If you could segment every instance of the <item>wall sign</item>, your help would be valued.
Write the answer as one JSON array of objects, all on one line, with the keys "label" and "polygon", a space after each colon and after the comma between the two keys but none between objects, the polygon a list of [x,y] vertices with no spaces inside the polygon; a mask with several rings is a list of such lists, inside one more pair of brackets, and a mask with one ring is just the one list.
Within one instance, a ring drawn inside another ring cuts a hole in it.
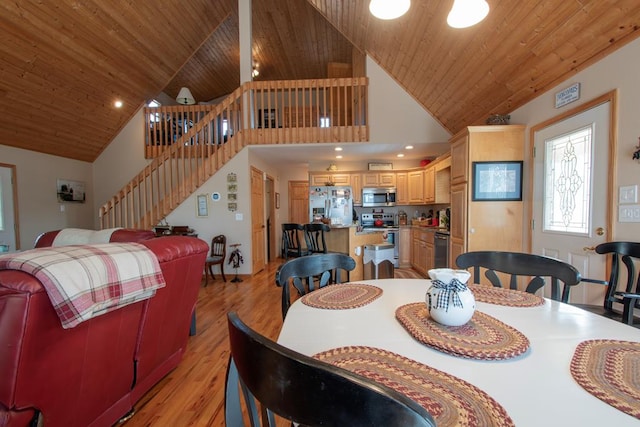
[{"label": "wall sign", "polygon": [[580,97],[580,83],[575,83],[575,84],[555,94],[555,108],[559,108],[563,106],[578,100]]}]

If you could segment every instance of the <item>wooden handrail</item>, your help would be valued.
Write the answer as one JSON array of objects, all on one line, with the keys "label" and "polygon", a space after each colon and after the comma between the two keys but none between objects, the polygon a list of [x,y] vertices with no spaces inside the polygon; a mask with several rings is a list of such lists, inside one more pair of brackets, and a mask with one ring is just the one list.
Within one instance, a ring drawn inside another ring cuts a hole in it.
[{"label": "wooden handrail", "polygon": [[144,108],[145,124],[145,156],[154,159],[135,177],[99,209],[101,228],[121,227],[151,228],[172,211],[246,145],[253,144],[307,143],[318,142],[360,142],[369,140],[367,121],[368,104],[368,78],[360,77],[294,81],[266,81],[245,83],[217,105],[203,105]]}]

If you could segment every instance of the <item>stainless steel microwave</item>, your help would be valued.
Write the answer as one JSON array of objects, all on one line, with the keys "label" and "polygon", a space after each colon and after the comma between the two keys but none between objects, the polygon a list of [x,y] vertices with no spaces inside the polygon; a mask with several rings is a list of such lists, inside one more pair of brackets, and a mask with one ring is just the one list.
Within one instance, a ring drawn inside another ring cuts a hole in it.
[{"label": "stainless steel microwave", "polygon": [[362,191],[362,207],[382,207],[395,206],[396,202],[396,188],[388,187],[390,188],[365,187]]}]

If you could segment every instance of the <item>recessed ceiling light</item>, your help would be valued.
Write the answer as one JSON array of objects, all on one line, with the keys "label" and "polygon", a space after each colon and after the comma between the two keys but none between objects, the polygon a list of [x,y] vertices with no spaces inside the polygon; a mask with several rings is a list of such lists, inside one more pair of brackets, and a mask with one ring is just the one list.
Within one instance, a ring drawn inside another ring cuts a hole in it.
[{"label": "recessed ceiling light", "polygon": [[404,154],[403,153],[399,153],[398,155],[397,153],[397,157],[402,158],[400,157],[404,157]]},{"label": "recessed ceiling light", "polygon": [[337,151],[341,151],[344,149],[341,147],[335,147],[335,149],[333,150]]},{"label": "recessed ceiling light", "polygon": [[408,145],[404,147],[406,148],[404,149],[410,150],[414,148],[414,146],[412,145]]},{"label": "recessed ceiling light", "polygon": [[341,155],[337,155],[336,157],[337,159],[341,159],[344,157]]},{"label": "recessed ceiling light", "polygon": [[121,108],[123,106],[123,102],[121,100],[117,100],[114,102],[114,106],[117,108]]}]

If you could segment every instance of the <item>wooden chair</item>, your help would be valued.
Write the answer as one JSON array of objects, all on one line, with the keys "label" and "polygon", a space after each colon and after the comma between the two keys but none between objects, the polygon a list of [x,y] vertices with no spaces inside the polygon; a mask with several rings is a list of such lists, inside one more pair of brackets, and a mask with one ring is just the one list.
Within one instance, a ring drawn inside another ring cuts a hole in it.
[{"label": "wooden chair", "polygon": [[[606,242],[597,246],[595,250],[598,254],[609,255],[610,263],[610,272],[608,281],[585,278],[581,281],[604,284],[606,288],[603,306],[597,308],[588,305],[578,304],[579,307],[601,314],[607,317],[617,317],[621,314],[614,308],[614,304],[622,304],[622,310],[621,321],[633,326],[634,315],[634,308],[640,308],[640,275],[637,270],[637,266],[640,261],[640,242]],[[622,281],[626,276],[626,284]]]},{"label": "wooden chair", "polygon": [[290,260],[279,266],[275,278],[277,286],[282,287],[282,315],[284,319],[291,304],[291,298],[290,283],[294,286],[300,297],[314,290],[325,286],[330,283],[341,283],[341,269],[346,271],[346,281],[349,281],[349,272],[355,269],[355,260],[348,255],[340,253],[328,253],[326,254],[316,254]]},{"label": "wooden chair", "polygon": [[308,255],[308,251],[303,249],[300,240],[300,233],[304,231],[303,225],[295,223],[282,223],[282,255],[285,260],[291,257],[299,257]]},{"label": "wooden chair", "polygon": [[[534,293],[546,284],[545,278],[550,279],[551,287],[551,299],[567,303],[569,298],[570,287],[578,284],[581,280],[580,274],[576,268],[565,262],[552,258],[533,254],[513,252],[485,251],[463,253],[456,258],[456,265],[460,268],[472,268],[473,283],[480,284],[480,268],[486,268],[485,276],[494,287],[504,287],[496,272],[510,274],[509,289],[517,289],[517,281],[519,277],[534,276],[527,284],[525,291],[529,293]],[[564,283],[561,295],[560,291],[560,282]]]},{"label": "wooden chair", "polygon": [[327,224],[321,223],[309,223],[303,225],[305,240],[309,253],[326,253],[328,252],[325,240],[324,232],[330,232],[331,228]]},{"label": "wooden chair", "polygon": [[293,351],[280,345],[257,333],[241,321],[236,313],[228,313],[228,324],[231,354],[227,372],[225,395],[225,419],[227,427],[244,427],[240,399],[240,389],[247,407],[251,426],[261,426],[258,403],[263,407],[262,415],[267,421],[262,425],[275,426],[273,413],[299,425],[316,426],[394,426],[413,427],[436,426],[431,416],[421,405],[406,396],[392,389],[351,372]]},{"label": "wooden chair", "polygon": [[214,281],[216,279],[211,268],[215,265],[220,265],[221,276],[226,283],[226,278],[224,272],[224,264],[226,256],[226,235],[218,235],[212,239],[210,255],[207,258],[205,262],[205,275],[206,277],[205,286],[209,285],[208,284],[209,273]]}]

